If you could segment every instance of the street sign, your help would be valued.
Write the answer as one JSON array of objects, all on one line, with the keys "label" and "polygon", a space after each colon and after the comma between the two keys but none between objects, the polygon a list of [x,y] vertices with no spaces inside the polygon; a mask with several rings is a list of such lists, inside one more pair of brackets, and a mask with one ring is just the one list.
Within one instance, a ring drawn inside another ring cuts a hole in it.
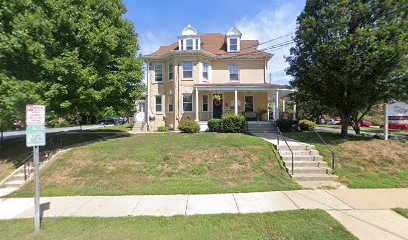
[{"label": "street sign", "polygon": [[44,146],[46,143],[45,126],[31,126],[29,124],[26,128],[26,146],[29,147],[40,146]]},{"label": "street sign", "polygon": [[45,125],[45,106],[43,105],[26,105],[26,125],[37,126],[41,125]]},{"label": "street sign", "polygon": [[40,185],[39,170],[40,166],[39,151],[39,146],[43,146],[46,144],[45,129],[45,105],[26,105],[26,147],[33,147],[34,176],[35,185],[34,202],[34,228],[35,232],[39,232],[41,227],[40,220]]}]

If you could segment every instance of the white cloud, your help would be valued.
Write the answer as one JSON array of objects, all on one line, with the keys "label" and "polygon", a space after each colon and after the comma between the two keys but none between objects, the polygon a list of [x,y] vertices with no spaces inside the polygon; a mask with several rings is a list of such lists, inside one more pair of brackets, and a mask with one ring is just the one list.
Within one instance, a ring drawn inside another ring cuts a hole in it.
[{"label": "white cloud", "polygon": [[[268,9],[264,10],[252,17],[244,17],[236,23],[237,28],[243,33],[243,39],[255,39],[264,42],[290,33],[294,32],[296,27],[296,19],[300,9],[294,7],[293,5],[284,5],[274,10]],[[273,58],[269,61],[268,68],[269,72],[272,73],[272,83],[279,84],[287,84],[292,77],[288,76],[281,70],[288,67],[288,65],[285,61],[284,56],[288,56],[290,47],[286,47],[269,51],[274,54]],[[261,45],[257,48],[260,49],[290,40],[291,36],[285,37],[264,45]]]},{"label": "white cloud", "polygon": [[170,34],[163,34],[161,31],[160,36],[156,34],[151,32],[147,32],[147,33],[140,36],[140,40],[141,52],[143,54],[149,54],[158,50],[160,46],[167,45],[173,43],[172,40],[171,36],[168,35]]}]

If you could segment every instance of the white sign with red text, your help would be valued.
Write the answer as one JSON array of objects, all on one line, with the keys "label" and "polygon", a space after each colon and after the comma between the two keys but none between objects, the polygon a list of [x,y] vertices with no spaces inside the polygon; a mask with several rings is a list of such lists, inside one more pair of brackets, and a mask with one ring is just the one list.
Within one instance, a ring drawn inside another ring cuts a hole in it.
[{"label": "white sign with red text", "polygon": [[45,125],[45,106],[43,105],[26,105],[26,125],[33,126],[38,126]]}]

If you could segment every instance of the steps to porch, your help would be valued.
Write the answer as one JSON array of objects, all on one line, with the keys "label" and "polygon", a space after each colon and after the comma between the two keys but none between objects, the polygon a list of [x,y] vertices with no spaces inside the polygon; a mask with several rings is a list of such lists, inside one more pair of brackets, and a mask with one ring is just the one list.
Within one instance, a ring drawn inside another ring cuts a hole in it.
[{"label": "steps to porch", "polygon": [[[263,124],[248,124],[248,132],[252,134],[256,135],[273,144],[277,150],[286,169],[291,178],[301,185],[309,188],[330,187],[334,187],[336,188],[342,186],[339,182],[335,182],[338,178],[337,176],[332,174],[332,170],[323,159],[323,158],[315,148],[316,146],[296,141],[292,139],[279,135],[279,142],[276,127],[271,122],[269,125]],[[293,163],[292,160],[292,152],[293,154]]]},{"label": "steps to porch", "polygon": [[144,122],[135,122],[132,129],[132,132],[143,132],[147,131],[147,126],[146,122],[142,121]]}]

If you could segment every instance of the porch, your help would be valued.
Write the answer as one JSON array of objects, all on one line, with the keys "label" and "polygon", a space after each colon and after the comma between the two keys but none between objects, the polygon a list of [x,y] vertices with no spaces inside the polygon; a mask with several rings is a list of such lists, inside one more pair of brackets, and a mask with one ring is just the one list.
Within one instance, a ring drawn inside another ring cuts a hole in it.
[{"label": "porch", "polygon": [[[279,119],[281,111],[279,106],[281,101],[282,110],[285,111],[285,98],[294,91],[287,86],[263,83],[264,84],[253,84],[231,83],[225,84],[198,84],[194,85],[195,96],[193,118],[202,125],[211,118],[221,118],[222,115],[227,113],[242,114],[244,115],[247,121],[254,121],[258,122],[275,120]],[[296,105],[292,111],[296,112]]]}]

